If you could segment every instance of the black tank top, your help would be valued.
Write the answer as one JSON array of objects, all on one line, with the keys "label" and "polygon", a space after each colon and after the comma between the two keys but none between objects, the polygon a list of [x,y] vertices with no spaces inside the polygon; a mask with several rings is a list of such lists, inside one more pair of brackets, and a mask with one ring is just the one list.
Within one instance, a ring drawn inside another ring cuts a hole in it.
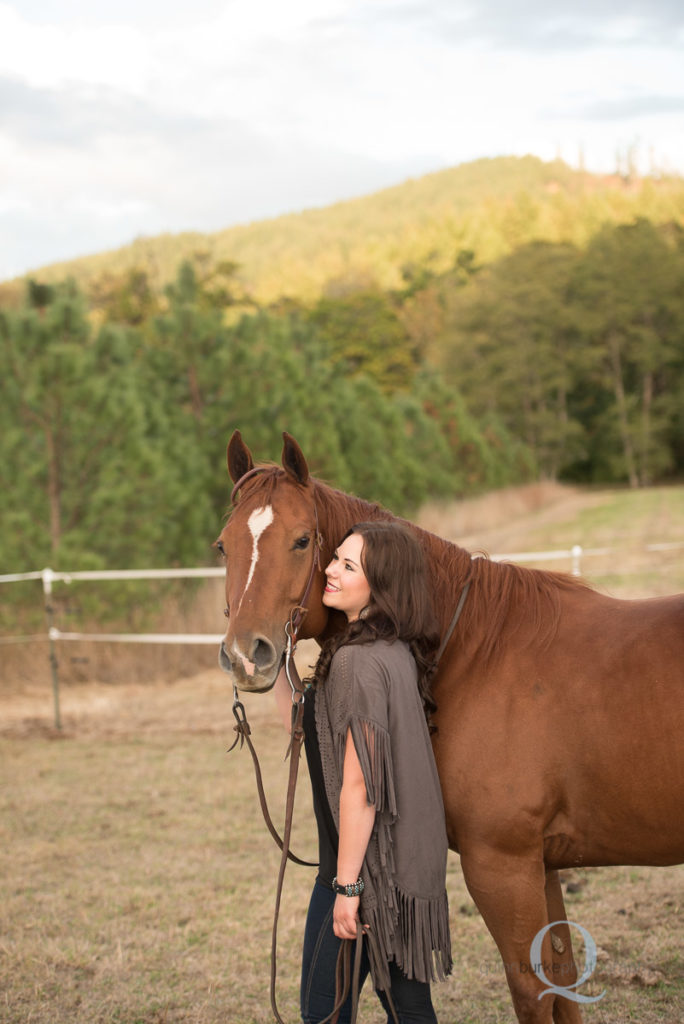
[{"label": "black tank top", "polygon": [[332,881],[337,872],[338,835],[325,789],[315,718],[315,708],[316,690],[308,689],[305,696],[303,722],[305,734],[305,749],[312,790],[314,813],[318,829],[319,867],[317,880],[332,889]]}]

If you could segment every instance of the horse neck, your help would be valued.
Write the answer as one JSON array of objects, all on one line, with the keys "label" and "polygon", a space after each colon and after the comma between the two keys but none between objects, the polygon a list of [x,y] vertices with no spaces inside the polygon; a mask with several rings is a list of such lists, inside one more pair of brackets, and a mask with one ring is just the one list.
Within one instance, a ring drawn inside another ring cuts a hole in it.
[{"label": "horse neck", "polygon": [[473,578],[474,564],[470,553],[456,544],[409,523],[414,532],[418,535],[426,554],[434,597],[434,604],[443,632],[450,623],[464,587]]},{"label": "horse neck", "polygon": [[562,602],[571,598],[572,594],[590,587],[573,577],[509,564],[495,563],[486,558],[473,558],[468,551],[405,520],[400,519],[382,507],[317,483],[318,504],[322,511],[321,524],[326,540],[324,554],[331,558],[333,546],[355,522],[373,520],[398,521],[409,527],[417,536],[425,551],[433,590],[435,608],[443,636],[451,621],[464,587],[468,581],[473,581],[458,624],[460,642],[457,648],[459,659],[466,661],[476,655],[480,665],[491,665],[504,650],[512,635],[521,643],[532,640],[544,645],[550,642],[558,626]]},{"label": "horse neck", "polygon": [[469,553],[455,544],[425,530],[413,523],[396,516],[381,506],[331,488],[316,480],[315,493],[321,527],[324,538],[324,566],[331,559],[334,547],[351,526],[358,522],[379,520],[400,522],[416,534],[424,550],[428,565],[428,570],[434,590],[435,607],[444,630],[451,620],[460,592],[472,573],[473,562]]}]

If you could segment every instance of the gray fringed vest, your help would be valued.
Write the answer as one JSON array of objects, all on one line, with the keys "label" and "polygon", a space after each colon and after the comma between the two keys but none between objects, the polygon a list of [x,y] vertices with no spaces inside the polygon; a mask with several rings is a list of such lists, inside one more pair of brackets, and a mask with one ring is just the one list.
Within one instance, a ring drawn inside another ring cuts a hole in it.
[{"label": "gray fringed vest", "polygon": [[375,988],[389,988],[388,962],[394,960],[407,977],[426,982],[444,978],[452,968],[447,895],[445,889],[447,842],[444,810],[438,776],[418,688],[416,664],[406,643],[378,640],[371,643],[343,646],[334,655],[326,683],[316,692],[316,722],[327,797],[338,829],[341,785],[346,738],[350,728],[366,784],[368,802],[376,807],[376,819],[361,871],[365,886],[361,902],[361,920],[374,931],[385,961],[375,963],[371,952],[371,970]]}]

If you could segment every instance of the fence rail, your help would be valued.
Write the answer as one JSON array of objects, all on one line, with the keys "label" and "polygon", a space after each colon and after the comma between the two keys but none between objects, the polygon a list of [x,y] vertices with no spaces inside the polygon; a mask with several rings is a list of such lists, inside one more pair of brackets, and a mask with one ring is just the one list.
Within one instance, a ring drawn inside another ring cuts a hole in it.
[{"label": "fence rail", "polygon": [[[2,637],[2,643],[47,641],[49,645],[53,687],[56,729],[61,729],[59,705],[59,683],[57,671],[56,644],[60,642],[87,641],[111,643],[186,644],[219,644],[222,638],[222,634],[152,633],[147,634],[62,632],[54,624],[50,599],[54,583],[69,583],[81,581],[93,581],[150,579],[215,578],[225,576],[224,567],[120,570],[92,570],[61,572],[47,567],[41,570],[19,573],[0,575],[0,584],[41,580],[47,624],[47,633],[23,637]],[[573,575],[580,575],[582,558],[619,553],[620,549],[611,547],[587,548],[575,543],[571,548],[550,551],[497,554],[489,556],[492,561],[520,563],[530,562],[569,561]],[[641,550],[652,552],[684,549],[684,541],[645,544]]]},{"label": "fence rail", "polygon": [[51,599],[53,584],[61,582],[67,584],[80,581],[112,581],[116,580],[204,578],[223,577],[226,569],[220,567],[122,570],[88,570],[68,572],[59,572],[47,567],[42,570],[20,573],[0,575],[0,583],[8,583],[41,580],[43,592],[47,631],[44,636],[16,637],[1,638],[3,642],[34,642],[41,639],[48,642],[52,682],[55,728],[61,731],[58,666],[56,648],[58,642],[81,641],[115,643],[119,642],[145,644],[219,644],[222,638],[221,634],[193,634],[181,633],[163,634],[99,633],[63,632],[54,625]]}]

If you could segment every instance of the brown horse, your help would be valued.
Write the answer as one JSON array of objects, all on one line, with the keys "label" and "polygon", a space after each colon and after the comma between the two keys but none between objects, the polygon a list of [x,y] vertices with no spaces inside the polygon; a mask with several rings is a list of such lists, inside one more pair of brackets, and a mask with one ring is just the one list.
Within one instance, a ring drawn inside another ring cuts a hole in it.
[{"label": "brown horse", "polygon": [[[434,693],[438,706],[434,749],[442,785],[451,848],[460,853],[465,882],[499,948],[519,1022],[576,1024],[582,1020],[569,928],[566,917],[557,869],[593,865],[669,865],[684,861],[684,595],[640,601],[617,600],[600,594],[572,577],[477,559],[455,545],[413,526],[428,558],[445,636],[466,582],[471,582],[461,615],[441,658]],[[267,466],[254,473],[251,454],[236,431],[228,447],[228,472],[239,486],[239,498],[217,543],[227,559],[226,589],[228,624],[219,662],[240,690],[260,693],[272,687],[283,656],[286,623],[313,575],[301,636],[324,638],[340,623],[322,604],[323,571],[315,567],[317,530],[322,536],[321,568],[349,526],[359,520],[394,518],[387,510],[338,491],[310,477],[305,458],[295,440],[285,433],[282,467]]]}]

